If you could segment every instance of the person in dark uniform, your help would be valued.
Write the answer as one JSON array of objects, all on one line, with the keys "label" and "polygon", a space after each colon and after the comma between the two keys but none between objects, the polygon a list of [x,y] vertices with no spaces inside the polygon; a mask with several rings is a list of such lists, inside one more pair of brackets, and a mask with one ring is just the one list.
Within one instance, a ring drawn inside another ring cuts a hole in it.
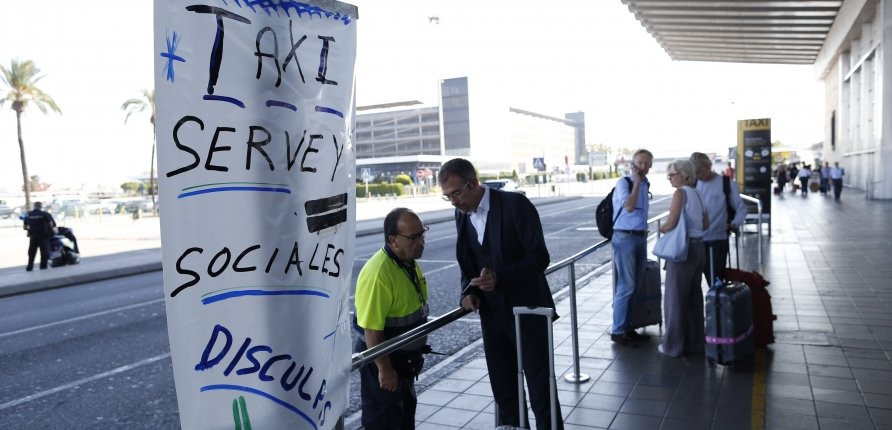
[{"label": "person in dark uniform", "polygon": [[[428,312],[426,280],[415,260],[423,256],[426,228],[415,213],[405,208],[396,208],[384,218],[385,245],[368,260],[359,273],[356,288],[354,329],[358,332],[353,351],[361,352],[415,328],[427,321]],[[419,374],[423,365],[423,352],[426,347],[426,336],[359,369],[360,375],[362,414],[361,421],[366,430],[414,430],[417,399],[413,379]]]},{"label": "person in dark uniform", "polygon": [[26,271],[32,271],[37,250],[40,249],[40,269],[46,269],[48,265],[49,249],[49,242],[53,235],[53,230],[56,226],[54,219],[50,214],[42,210],[42,202],[34,202],[34,209],[26,214],[23,227],[28,233],[30,240],[28,251],[28,263],[26,267]]},{"label": "person in dark uniform", "polygon": [[[498,191],[480,184],[475,168],[468,160],[457,158],[444,163],[438,176],[444,197],[454,206],[457,232],[456,252],[461,274],[461,305],[464,309],[479,312],[490,383],[496,405],[496,426],[530,426],[519,422],[519,398],[517,378],[517,347],[513,308],[519,306],[556,307],[544,273],[550,261],[538,212],[531,202],[519,193]],[[521,317],[521,336],[523,365],[529,392],[530,403],[540,430],[550,428],[549,346],[546,327],[541,318],[527,315]],[[564,428],[559,405],[556,420],[559,429]]]}]

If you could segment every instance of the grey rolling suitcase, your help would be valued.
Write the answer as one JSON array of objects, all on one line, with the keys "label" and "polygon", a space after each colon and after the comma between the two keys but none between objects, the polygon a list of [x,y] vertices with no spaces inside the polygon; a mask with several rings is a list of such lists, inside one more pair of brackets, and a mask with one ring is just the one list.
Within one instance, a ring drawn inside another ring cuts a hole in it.
[{"label": "grey rolling suitcase", "polygon": [[706,314],[705,328],[706,338],[706,354],[710,364],[735,365],[748,363],[754,355],[752,300],[750,289],[743,283],[722,281],[717,285],[710,288],[707,294],[705,306]]},{"label": "grey rolling suitcase", "polygon": [[663,324],[661,302],[662,304],[661,277],[659,262],[652,260],[647,260],[646,265],[644,286],[643,291],[636,290],[632,297],[630,322],[629,324],[631,329],[636,329],[647,326],[660,324],[661,329]]},{"label": "grey rolling suitcase", "polygon": [[554,363],[553,330],[552,324],[554,316],[554,309],[546,307],[531,307],[520,306],[512,308],[515,318],[515,324],[517,348],[517,360],[518,376],[519,410],[520,426],[527,422],[527,411],[525,406],[524,377],[522,361],[522,347],[520,327],[520,315],[537,315],[546,317],[548,338],[549,356],[549,381],[551,429],[557,429],[557,406],[556,385],[554,371]]}]

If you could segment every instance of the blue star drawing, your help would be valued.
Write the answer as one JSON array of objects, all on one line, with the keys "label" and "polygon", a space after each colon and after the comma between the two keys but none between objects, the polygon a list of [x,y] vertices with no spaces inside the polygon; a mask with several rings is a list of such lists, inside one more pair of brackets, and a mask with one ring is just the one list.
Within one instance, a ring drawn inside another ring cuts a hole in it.
[{"label": "blue star drawing", "polygon": [[174,61],[186,62],[185,59],[175,54],[177,48],[180,41],[179,35],[174,31],[172,39],[169,35],[166,38],[167,52],[160,53],[161,57],[167,58],[167,62],[164,67],[166,74],[166,79],[171,82],[175,82]]}]

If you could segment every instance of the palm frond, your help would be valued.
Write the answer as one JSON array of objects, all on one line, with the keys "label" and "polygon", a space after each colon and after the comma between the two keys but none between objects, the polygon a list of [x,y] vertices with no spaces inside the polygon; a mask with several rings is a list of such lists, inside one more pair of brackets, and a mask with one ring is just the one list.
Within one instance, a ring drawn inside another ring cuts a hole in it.
[{"label": "palm frond", "polygon": [[28,60],[21,62],[15,59],[10,61],[10,67],[0,66],[0,79],[4,85],[0,89],[0,106],[10,101],[14,110],[24,111],[32,104],[38,108],[41,112],[46,113],[51,110],[61,114],[61,110],[51,97],[36,85],[44,76],[39,75],[40,71],[32,61]]},{"label": "palm frond", "polygon": [[154,126],[155,110],[154,89],[141,89],[142,97],[136,98],[131,98],[127,100],[121,105],[121,109],[126,112],[125,122],[126,124],[132,114],[144,112],[148,110],[151,114],[150,121]]}]

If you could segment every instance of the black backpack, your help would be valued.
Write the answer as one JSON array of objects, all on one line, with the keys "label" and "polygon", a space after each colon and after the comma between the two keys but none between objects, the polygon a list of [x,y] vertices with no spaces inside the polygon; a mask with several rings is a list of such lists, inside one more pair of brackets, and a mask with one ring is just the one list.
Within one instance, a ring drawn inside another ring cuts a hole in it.
[{"label": "black backpack", "polygon": [[[599,233],[608,240],[612,239],[613,226],[619,215],[618,213],[616,218],[613,217],[613,204],[612,200],[615,189],[615,186],[599,204],[596,209],[596,223]],[[629,177],[625,177],[629,184],[630,191],[633,186],[632,180]]]}]

